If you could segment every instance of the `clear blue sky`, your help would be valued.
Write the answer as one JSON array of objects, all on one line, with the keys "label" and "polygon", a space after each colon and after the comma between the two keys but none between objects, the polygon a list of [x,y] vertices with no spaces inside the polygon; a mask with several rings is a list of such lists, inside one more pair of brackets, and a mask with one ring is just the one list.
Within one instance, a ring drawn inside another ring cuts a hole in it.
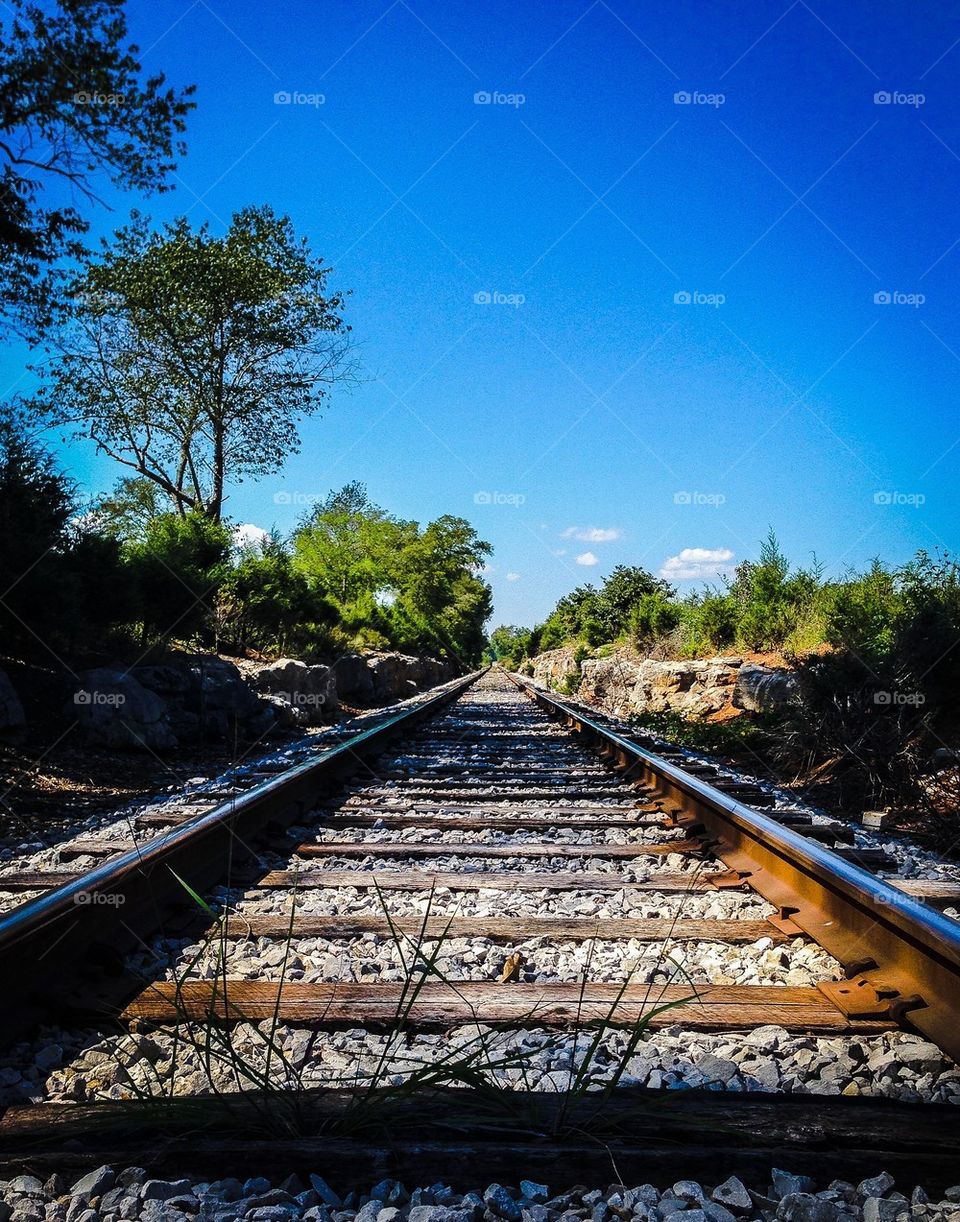
[{"label": "clear blue sky", "polygon": [[[680,588],[753,554],[769,525],[798,564],[816,555],[833,575],[878,555],[892,562],[956,543],[960,446],[960,206],[960,29],[939,4],[686,2],[361,0],[265,4],[260,0],[130,0],[130,23],[147,67],[199,88],[177,191],[146,206],[156,219],[183,212],[220,230],[236,207],[264,201],[289,214],[353,294],[348,309],[366,381],[303,427],[303,450],[277,478],[233,489],[227,510],[239,521],[291,529],[305,501],[357,478],[386,509],[423,521],[444,512],[465,515],[494,546],[495,622],[533,623],[579,581],[598,581],[618,562],[676,574]],[[93,492],[111,485],[117,471],[81,446],[65,450],[72,472]],[[117,211],[97,217],[98,232],[114,227],[139,200],[109,196]],[[8,349],[2,371],[14,382],[24,353]],[[274,101],[277,92],[323,95],[322,103]],[[911,298],[877,303],[878,292]]]}]

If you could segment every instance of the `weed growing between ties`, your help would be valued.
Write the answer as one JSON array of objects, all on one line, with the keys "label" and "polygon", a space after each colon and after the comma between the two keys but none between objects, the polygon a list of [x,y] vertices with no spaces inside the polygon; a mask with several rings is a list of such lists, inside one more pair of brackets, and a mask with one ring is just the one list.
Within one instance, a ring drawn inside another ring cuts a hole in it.
[{"label": "weed growing between ties", "polygon": [[[206,936],[175,979],[176,1022],[157,1031],[167,1034],[168,1052],[155,1062],[139,1060],[137,1072],[121,1060],[125,1091],[151,1108],[158,1124],[179,1127],[185,1122],[282,1138],[327,1134],[391,1141],[407,1129],[414,1115],[418,1127],[508,1130],[519,1138],[613,1135],[627,1120],[622,1105],[608,1116],[608,1104],[630,1080],[629,1064],[660,1014],[698,1000],[697,989],[665,940],[654,972],[644,994],[642,1018],[631,1022],[622,1012],[635,972],[628,973],[609,1005],[588,1001],[592,948],[579,983],[579,995],[569,1029],[550,1033],[539,1026],[537,1002],[503,1032],[481,1022],[460,988],[439,966],[450,928],[426,936],[436,897],[432,890],[416,934],[404,933],[391,917],[385,895],[377,888],[377,897],[404,969],[399,999],[381,1035],[378,1052],[336,1075],[333,1085],[319,1079],[321,1017],[292,1051],[280,1009],[295,937],[296,889],[292,898],[271,1016],[259,1022],[247,1020],[233,997],[227,971],[228,941],[239,933],[237,914],[217,913],[184,880],[178,880],[212,924]],[[447,1041],[425,1044],[416,1037],[427,982],[442,983],[473,1015]],[[689,996],[664,1001],[666,987],[680,980],[689,983]],[[209,990],[198,1014],[195,990],[187,991],[202,980]],[[456,1091],[454,1111],[449,1104],[450,1091]],[[682,914],[682,894],[673,920]],[[552,1068],[544,1084],[545,1064]]]}]

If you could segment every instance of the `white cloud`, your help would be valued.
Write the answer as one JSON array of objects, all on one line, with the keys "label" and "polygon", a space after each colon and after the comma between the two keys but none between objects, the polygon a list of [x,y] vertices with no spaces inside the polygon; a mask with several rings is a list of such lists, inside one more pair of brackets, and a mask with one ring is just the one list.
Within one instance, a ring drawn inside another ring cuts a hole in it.
[{"label": "white cloud", "polygon": [[253,524],[247,523],[234,525],[232,533],[234,546],[241,548],[260,545],[269,538],[269,532]]},{"label": "white cloud", "polygon": [[730,549],[724,548],[709,549],[708,548],[683,548],[677,555],[667,558],[660,569],[660,576],[669,580],[682,580],[715,577],[727,571],[734,554]]},{"label": "white cloud", "polygon": [[596,555],[589,550],[576,556],[575,560],[578,565],[589,567],[598,564],[598,559]]},{"label": "white cloud", "polygon": [[575,539],[582,542],[597,543],[609,542],[620,538],[622,533],[619,529],[613,528],[585,527],[570,526],[562,532],[561,537]]},{"label": "white cloud", "polygon": [[567,549],[563,548],[556,549],[551,549],[551,554],[556,557],[564,557],[567,553]]},{"label": "white cloud", "polygon": [[520,579],[521,575],[515,572],[508,572],[506,575],[506,580],[509,582],[514,582]]}]

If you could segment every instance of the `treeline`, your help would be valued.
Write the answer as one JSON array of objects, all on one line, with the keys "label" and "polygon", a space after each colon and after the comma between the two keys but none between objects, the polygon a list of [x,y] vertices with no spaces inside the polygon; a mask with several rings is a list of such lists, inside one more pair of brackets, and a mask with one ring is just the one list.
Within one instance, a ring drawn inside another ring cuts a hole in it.
[{"label": "treeline", "polygon": [[950,558],[932,558],[921,550],[911,562],[891,570],[876,560],[867,572],[838,581],[825,581],[821,567],[792,568],[772,532],[762,543],[758,560],[742,562],[724,587],[692,592],[681,598],[671,585],[639,567],[617,566],[599,589],[587,583],[561,598],[543,623],[531,629],[500,625],[491,635],[492,650],[507,665],[515,667],[539,653],[565,645],[593,648],[620,643],[661,657],[700,658],[732,650],[774,651],[797,657],[820,650],[848,648],[872,660],[896,647],[919,651],[921,637],[929,641],[931,659],[951,653],[960,623],[960,568]]},{"label": "treeline", "polygon": [[739,651],[775,651],[791,664],[798,679],[798,699],[780,714],[767,741],[752,741],[752,748],[796,775],[822,769],[844,783],[850,801],[876,804],[925,802],[931,792],[924,778],[934,754],[960,731],[955,694],[960,683],[960,567],[954,559],[920,552],[906,564],[890,568],[875,560],[868,570],[837,581],[825,580],[820,567],[792,568],[771,532],[761,548],[758,560],[741,563],[725,586],[680,597],[669,584],[636,567],[618,566],[600,588],[584,585],[561,599],[543,623],[531,629],[500,625],[490,636],[490,652],[510,669],[529,669],[530,659],[548,649],[570,644],[581,658],[622,645],[659,658],[692,658]]},{"label": "treeline", "polygon": [[238,546],[229,524],[193,507],[177,512],[159,508],[149,482],[125,480],[114,494],[88,507],[35,434],[38,421],[22,408],[0,412],[0,626],[5,652],[50,661],[142,649],[177,642],[236,653],[254,650],[268,655],[292,652],[311,661],[360,647],[388,647],[449,657],[469,666],[480,656],[484,643],[483,625],[490,612],[490,589],[477,574],[490,549],[463,519],[445,516],[425,526],[395,518],[370,502],[362,486],[352,483],[316,506],[286,541],[275,533],[261,542]]}]

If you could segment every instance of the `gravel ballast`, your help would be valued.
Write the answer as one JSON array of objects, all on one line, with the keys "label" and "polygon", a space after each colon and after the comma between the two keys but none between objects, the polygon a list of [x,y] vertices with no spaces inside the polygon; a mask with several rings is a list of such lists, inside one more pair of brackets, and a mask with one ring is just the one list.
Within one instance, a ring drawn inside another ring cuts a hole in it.
[{"label": "gravel ballast", "polygon": [[333,1186],[317,1174],[293,1175],[275,1184],[267,1176],[232,1177],[211,1181],[153,1178],[145,1168],[102,1166],[72,1181],[56,1172],[44,1181],[25,1173],[0,1184],[0,1218],[7,1222],[109,1222],[140,1219],[144,1222],[229,1222],[240,1217],[255,1222],[511,1222],[661,1222],[673,1218],[687,1222],[904,1222],[914,1219],[953,1222],[960,1216],[960,1185],[947,1188],[943,1196],[931,1201],[922,1185],[902,1188],[883,1170],[855,1184],[838,1179],[820,1188],[812,1178],[773,1167],[767,1182],[750,1184],[733,1175],[715,1183],[684,1179],[665,1184],[555,1187],[522,1177],[522,1166],[515,1184],[493,1183],[467,1190],[441,1183],[410,1189],[392,1178],[364,1188]]}]

